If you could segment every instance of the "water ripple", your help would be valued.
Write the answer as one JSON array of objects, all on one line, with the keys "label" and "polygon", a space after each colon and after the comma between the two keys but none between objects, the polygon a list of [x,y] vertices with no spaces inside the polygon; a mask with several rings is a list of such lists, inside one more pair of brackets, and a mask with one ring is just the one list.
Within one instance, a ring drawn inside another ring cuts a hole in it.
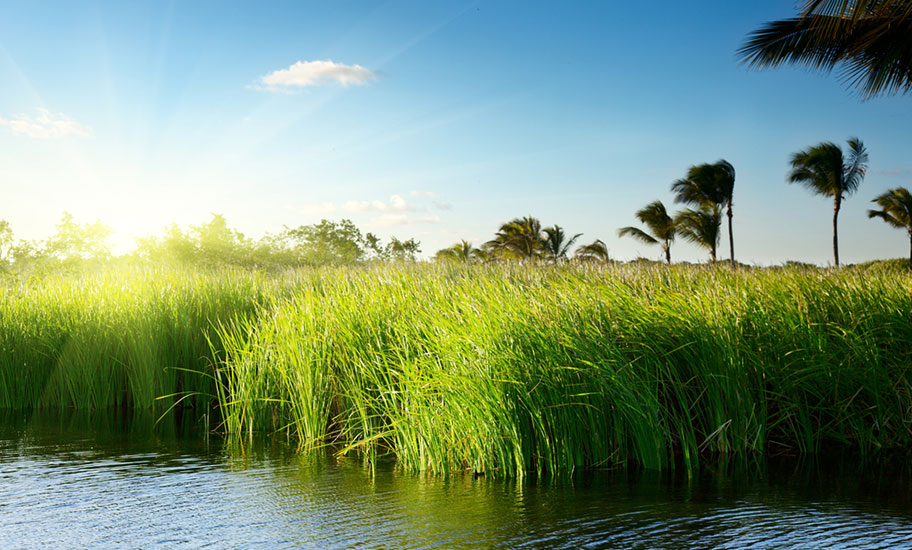
[{"label": "water ripple", "polygon": [[864,476],[843,473],[833,486],[784,474],[779,482],[749,475],[689,483],[646,476],[636,479],[617,474],[550,483],[515,483],[455,475],[447,478],[397,473],[391,465],[381,466],[374,476],[356,460],[337,460],[328,455],[299,457],[286,448],[266,447],[231,453],[220,445],[149,439],[105,438],[89,435],[3,430],[0,425],[0,548],[312,548],[317,549],[400,548],[721,548],[912,548],[912,512],[905,501],[890,501],[889,494],[910,489],[888,476],[873,484]]}]

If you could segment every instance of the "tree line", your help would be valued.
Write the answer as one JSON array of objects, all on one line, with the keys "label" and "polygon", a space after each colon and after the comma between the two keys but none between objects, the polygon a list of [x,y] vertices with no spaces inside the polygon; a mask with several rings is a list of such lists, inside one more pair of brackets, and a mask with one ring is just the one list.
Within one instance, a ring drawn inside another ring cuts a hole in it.
[{"label": "tree line", "polygon": [[[708,251],[710,262],[717,262],[717,250],[721,238],[723,215],[727,218],[730,265],[736,266],[732,220],[735,170],[731,164],[724,160],[691,166],[684,177],[670,184],[676,202],[684,204],[686,208],[672,215],[660,200],[653,201],[634,214],[646,229],[630,226],[619,228],[618,236],[633,238],[648,245],[660,245],[666,263],[672,264],[671,245],[678,236]],[[811,192],[833,200],[833,256],[836,267],[840,265],[838,243],[838,217],[843,201],[857,190],[867,172],[869,156],[860,138],[849,138],[846,152],[833,142],[824,142],[795,153],[792,156],[786,182],[801,185]],[[541,222],[533,217],[515,218],[502,225],[493,239],[476,248],[466,240],[437,252],[436,259],[457,261],[532,260],[559,262],[569,259],[569,251],[582,234],[569,235],[561,226],[542,227]],[[906,188],[900,186],[872,199],[879,208],[868,211],[868,217],[882,219],[891,226],[905,230],[910,238],[909,266],[912,270],[912,196]],[[573,257],[585,261],[609,261],[608,251],[604,241],[598,240],[577,248]]]},{"label": "tree line", "polygon": [[162,235],[139,238],[133,252],[119,257],[113,257],[109,242],[113,230],[100,222],[78,224],[70,213],[65,213],[54,234],[44,241],[15,240],[11,225],[6,220],[0,220],[0,271],[11,271],[28,274],[105,265],[114,262],[145,262],[210,266],[232,265],[247,267],[271,268],[289,266],[347,264],[369,261],[416,261],[420,252],[420,242],[412,238],[402,240],[393,237],[385,243],[373,233],[362,233],[351,220],[332,221],[323,219],[320,223],[285,229],[279,233],[267,235],[260,239],[249,238],[229,226],[224,216],[215,213],[207,223],[183,228],[173,223]]}]

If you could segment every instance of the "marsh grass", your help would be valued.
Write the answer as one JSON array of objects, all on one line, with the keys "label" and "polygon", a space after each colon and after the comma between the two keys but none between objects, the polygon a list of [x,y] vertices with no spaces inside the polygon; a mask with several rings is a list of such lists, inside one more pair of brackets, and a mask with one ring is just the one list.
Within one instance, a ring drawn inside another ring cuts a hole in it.
[{"label": "marsh grass", "polygon": [[4,289],[0,301],[0,408],[49,407],[104,410],[161,407],[184,397],[195,411],[217,401],[221,427],[238,441],[259,432],[285,432],[305,449],[332,444],[343,453],[393,453],[404,468],[442,473],[463,470],[510,476],[629,464],[655,469],[696,468],[706,456],[821,452],[833,444],[865,452],[909,446],[912,394],[908,378],[912,357],[912,277],[904,273],[794,269],[762,270],[669,266],[411,266],[302,270],[267,277],[246,272],[121,274],[84,279],[50,279]]}]

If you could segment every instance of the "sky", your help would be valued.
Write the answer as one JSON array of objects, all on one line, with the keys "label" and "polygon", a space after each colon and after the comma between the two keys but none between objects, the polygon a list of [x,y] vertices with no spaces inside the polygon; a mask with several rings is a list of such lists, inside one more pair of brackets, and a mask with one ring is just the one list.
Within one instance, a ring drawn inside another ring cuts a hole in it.
[{"label": "sky", "polygon": [[[790,67],[757,72],[739,64],[736,52],[748,33],[768,21],[795,15],[796,1],[607,2],[452,1],[372,2],[85,1],[77,2],[19,2],[6,5],[0,23],[0,218],[10,222],[17,238],[45,239],[66,210],[80,222],[100,220],[114,228],[116,250],[127,251],[137,236],[160,234],[167,224],[200,225],[216,213],[253,239],[289,227],[345,218],[382,237],[417,238],[425,255],[464,239],[480,245],[509,219],[529,215],[581,235],[580,244],[602,239],[615,259],[661,258],[661,250],[616,235],[619,227],[637,224],[634,212],[657,198],[676,210],[669,187],[693,165],[725,159],[735,166],[734,230],[736,258],[762,266],[792,260],[824,264],[832,263],[832,201],[785,182],[791,154],[821,142],[862,138],[871,156],[868,176],[840,212],[840,260],[849,263],[908,255],[907,235],[865,215],[874,197],[889,188],[912,185],[912,96],[892,96],[864,101],[835,76]],[[674,260],[705,261],[707,252],[681,240],[671,247]],[[727,236],[723,235],[719,256],[727,258]]]}]

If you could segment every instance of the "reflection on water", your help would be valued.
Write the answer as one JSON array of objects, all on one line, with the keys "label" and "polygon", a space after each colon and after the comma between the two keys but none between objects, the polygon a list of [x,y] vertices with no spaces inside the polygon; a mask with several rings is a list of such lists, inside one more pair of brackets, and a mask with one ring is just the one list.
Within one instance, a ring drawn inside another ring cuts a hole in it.
[{"label": "reflection on water", "polygon": [[694,478],[646,473],[599,472],[546,481],[522,483],[460,475],[441,477],[400,473],[392,463],[379,464],[374,475],[357,459],[335,459],[328,452],[299,456],[281,440],[232,450],[214,439],[173,430],[153,436],[144,421],[103,426],[74,419],[29,419],[0,421],[0,548],[177,548],[781,548],[912,548],[912,508],[908,470],[902,463],[859,466],[857,461],[827,460],[826,464],[797,463],[794,459],[770,464],[754,463],[707,468]]}]

